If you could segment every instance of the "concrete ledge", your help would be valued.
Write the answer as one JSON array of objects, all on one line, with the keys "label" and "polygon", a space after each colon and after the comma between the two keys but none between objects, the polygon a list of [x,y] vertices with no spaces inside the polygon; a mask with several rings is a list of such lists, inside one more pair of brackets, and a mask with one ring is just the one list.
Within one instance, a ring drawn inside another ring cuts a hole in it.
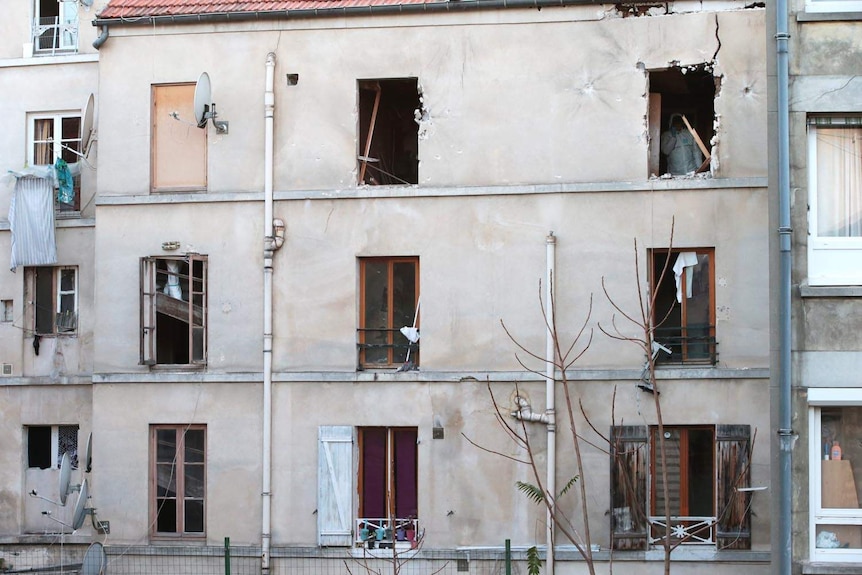
[{"label": "concrete ledge", "polygon": [[821,562],[802,562],[802,574],[807,575],[856,575],[862,572],[862,564],[857,563]]},{"label": "concrete ledge", "polygon": [[[368,186],[331,190],[302,190],[273,192],[275,201],[427,197],[458,197],[579,193],[675,191],[698,191],[703,190],[767,188],[767,178],[752,177],[748,178],[686,178],[654,179],[635,182],[608,182],[461,187],[387,186]],[[96,206],[152,205],[186,203],[263,202],[263,193],[256,190],[219,193],[200,192],[129,195],[101,195],[96,198]]]},{"label": "concrete ledge", "polygon": [[799,22],[812,22],[835,21],[847,21],[862,20],[862,12],[800,12],[796,14],[796,20]]},{"label": "concrete ledge", "polygon": [[811,286],[804,282],[799,285],[799,293],[801,298],[849,298],[862,297],[862,286]]},{"label": "concrete ledge", "polygon": [[48,65],[67,64],[98,63],[99,58],[98,53],[90,54],[73,54],[49,56],[35,56],[27,58],[0,59],[0,68],[27,67]]}]

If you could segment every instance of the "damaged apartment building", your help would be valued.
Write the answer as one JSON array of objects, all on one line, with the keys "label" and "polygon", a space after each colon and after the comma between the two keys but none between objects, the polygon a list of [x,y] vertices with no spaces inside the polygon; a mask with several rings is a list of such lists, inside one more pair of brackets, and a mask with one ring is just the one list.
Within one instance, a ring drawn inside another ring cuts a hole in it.
[{"label": "damaged apartment building", "polygon": [[[0,157],[6,170],[0,210],[15,202],[15,217],[0,226],[0,247],[56,251],[0,274],[1,423],[7,440],[0,444],[0,566],[21,572],[80,563],[96,543],[111,573],[222,571],[228,550],[233,573],[338,573],[403,565],[422,573],[501,573],[509,557],[522,574],[534,546],[545,573],[660,573],[669,542],[674,573],[766,574],[771,567],[771,499],[763,491],[770,478],[766,9],[731,0],[621,6],[573,0],[499,1],[332,0],[239,2],[142,0],[60,2],[11,0],[12,14],[0,23],[0,84],[22,86],[14,96],[0,94]],[[553,514],[520,491],[517,484],[578,485],[556,499]],[[67,162],[81,200],[65,206],[57,157]],[[564,351],[583,326],[576,361],[561,368],[554,342]],[[52,50],[42,49],[42,13],[53,17]],[[512,443],[502,422],[528,436],[530,451]],[[74,42],[61,15],[74,13]],[[554,527],[553,517],[570,517],[573,528]],[[536,473],[518,462],[533,457]]]}]

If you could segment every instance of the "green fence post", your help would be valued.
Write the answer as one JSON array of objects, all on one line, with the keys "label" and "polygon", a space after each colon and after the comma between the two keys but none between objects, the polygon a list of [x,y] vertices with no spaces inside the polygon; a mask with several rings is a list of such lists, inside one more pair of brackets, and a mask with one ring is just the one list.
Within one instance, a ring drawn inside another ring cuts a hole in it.
[{"label": "green fence post", "polygon": [[505,571],[506,575],[511,575],[512,571],[511,570],[511,540],[506,538],[505,543]]},{"label": "green fence post", "polygon": [[230,538],[225,536],[224,541],[225,552],[224,555],[224,561],[225,565],[224,569],[225,575],[231,575],[230,558]]}]

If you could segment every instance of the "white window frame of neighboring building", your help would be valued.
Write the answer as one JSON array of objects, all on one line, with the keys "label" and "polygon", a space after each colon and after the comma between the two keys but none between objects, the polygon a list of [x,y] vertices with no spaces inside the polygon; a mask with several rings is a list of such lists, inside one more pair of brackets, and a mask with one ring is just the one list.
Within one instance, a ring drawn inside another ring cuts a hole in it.
[{"label": "white window frame of neighboring building", "polygon": [[[31,38],[33,45],[33,53],[39,55],[52,55],[58,52],[69,53],[77,52],[78,48],[79,26],[78,5],[77,0],[57,0],[58,6],[57,16],[54,22],[44,21],[40,12],[40,0],[33,0],[33,16]],[[40,39],[44,33],[54,29],[53,39],[57,42],[49,47],[40,47]]]},{"label": "white window frame of neighboring building", "polygon": [[806,12],[816,12],[820,13],[833,12],[862,12],[862,0],[806,0]]},{"label": "white window frame of neighboring building", "polygon": [[818,222],[817,139],[818,129],[852,127],[862,129],[862,114],[848,114],[844,116],[812,116],[808,118],[808,187],[809,191],[808,238],[808,284],[814,286],[846,285],[855,286],[862,285],[862,235],[855,237],[840,237],[818,236]]},{"label": "white window frame of neighboring building", "polygon": [[808,388],[809,420],[809,540],[811,561],[848,562],[862,562],[862,549],[817,549],[816,544],[816,525],[859,525],[862,530],[862,509],[822,509],[821,504],[821,464],[823,449],[821,442],[821,422],[820,413],[822,407],[862,406],[862,388]]}]

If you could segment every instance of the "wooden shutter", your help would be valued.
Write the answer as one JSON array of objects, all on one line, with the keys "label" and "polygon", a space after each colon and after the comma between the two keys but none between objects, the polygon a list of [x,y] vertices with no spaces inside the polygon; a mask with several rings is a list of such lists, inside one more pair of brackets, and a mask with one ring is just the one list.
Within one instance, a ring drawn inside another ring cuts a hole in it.
[{"label": "wooden shutter", "polygon": [[647,490],[647,479],[649,459],[648,448],[648,430],[646,426],[617,426],[612,429],[611,460],[611,539],[613,548],[619,550],[645,550],[647,546],[647,534],[648,524],[646,512]]},{"label": "wooden shutter", "polygon": [[156,294],[155,275],[155,258],[145,257],[140,259],[140,289],[141,293],[140,312],[140,324],[141,328],[140,343],[140,365],[155,365],[155,331],[156,327],[155,314],[155,300]]},{"label": "wooden shutter", "polygon": [[750,487],[751,473],[751,433],[749,425],[716,425],[717,522],[717,530],[716,535],[717,549],[751,549],[751,511],[750,506],[751,492],[736,490]]},{"label": "wooden shutter", "polygon": [[352,521],[353,517],[353,502],[352,498],[354,470],[353,465],[353,426],[320,426],[319,432],[318,491],[318,545],[323,546],[350,546],[353,541]]}]

